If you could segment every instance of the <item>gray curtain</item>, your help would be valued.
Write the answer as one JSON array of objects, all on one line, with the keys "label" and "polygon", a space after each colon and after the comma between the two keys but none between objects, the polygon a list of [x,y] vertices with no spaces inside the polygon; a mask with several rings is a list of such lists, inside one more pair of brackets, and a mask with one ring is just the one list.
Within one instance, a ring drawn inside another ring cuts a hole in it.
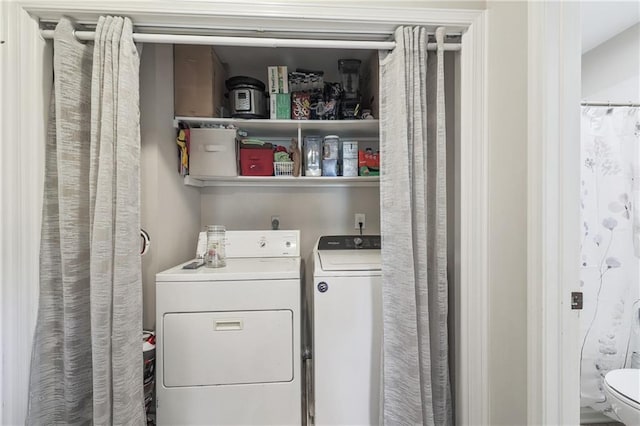
[{"label": "gray curtain", "polygon": [[383,301],[384,340],[383,347],[383,385],[382,406],[384,423],[388,425],[404,424],[445,425],[452,424],[451,394],[449,380],[447,330],[447,278],[446,145],[444,100],[443,27],[436,30],[438,50],[427,54],[427,33],[423,27],[400,27],[395,32],[396,49],[381,56],[380,77],[381,212]]},{"label": "gray curtain", "polygon": [[45,185],[40,258],[40,298],[31,365],[29,405],[26,424],[145,424],[143,400],[142,355],[142,300],[139,246],[140,211],[139,202],[139,156],[140,152],[138,71],[139,59],[132,37],[132,24],[127,18],[101,17],[97,23],[95,43],[81,43],[75,39],[71,22],[63,18],[56,28],[54,39],[54,82],[46,147]]}]

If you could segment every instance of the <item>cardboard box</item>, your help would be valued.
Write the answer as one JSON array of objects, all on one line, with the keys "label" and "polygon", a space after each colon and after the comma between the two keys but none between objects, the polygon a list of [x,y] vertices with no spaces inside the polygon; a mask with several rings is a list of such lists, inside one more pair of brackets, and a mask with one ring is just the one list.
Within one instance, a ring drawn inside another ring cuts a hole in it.
[{"label": "cardboard box", "polygon": [[287,66],[268,66],[268,89],[270,94],[279,93],[289,93],[288,86],[288,70]]},{"label": "cardboard box", "polygon": [[276,94],[270,94],[270,119],[291,119],[291,105],[290,94],[278,93]]},{"label": "cardboard box", "polygon": [[343,161],[343,176],[348,177],[357,177],[358,175],[358,158],[344,158]]},{"label": "cardboard box", "polygon": [[279,93],[289,93],[288,82],[288,70],[287,66],[278,66],[278,73],[279,89]]},{"label": "cardboard box", "polygon": [[354,158],[357,159],[358,157],[358,142],[356,141],[350,141],[346,140],[342,142],[343,152],[342,158],[346,159]]},{"label": "cardboard box", "polygon": [[222,117],[222,108],[225,104],[224,95],[226,91],[225,83],[226,77],[226,70],[211,46],[189,45],[174,45],[174,115],[179,116],[208,117]]},{"label": "cardboard box", "polygon": [[279,73],[278,66],[268,66],[268,88],[270,94],[279,93]]},{"label": "cardboard box", "polygon": [[291,95],[291,119],[306,120],[310,119],[311,103],[311,97],[309,92],[293,92]]},{"label": "cardboard box", "polygon": [[191,128],[190,135],[189,174],[194,177],[231,176],[237,176],[236,129],[198,128]]}]

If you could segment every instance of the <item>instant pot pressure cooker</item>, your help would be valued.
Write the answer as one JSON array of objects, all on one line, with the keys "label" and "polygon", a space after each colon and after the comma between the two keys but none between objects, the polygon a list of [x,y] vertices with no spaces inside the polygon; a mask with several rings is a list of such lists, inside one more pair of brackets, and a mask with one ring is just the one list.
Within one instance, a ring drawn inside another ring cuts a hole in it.
[{"label": "instant pot pressure cooker", "polygon": [[236,76],[226,80],[226,86],[229,91],[229,97],[232,117],[237,118],[267,118],[265,90],[265,84],[257,79],[245,76]]}]

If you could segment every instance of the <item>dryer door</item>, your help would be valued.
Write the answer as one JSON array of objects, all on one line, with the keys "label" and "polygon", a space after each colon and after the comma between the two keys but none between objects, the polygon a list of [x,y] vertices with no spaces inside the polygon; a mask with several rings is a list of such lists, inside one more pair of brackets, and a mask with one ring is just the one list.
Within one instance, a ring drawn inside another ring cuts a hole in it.
[{"label": "dryer door", "polygon": [[162,340],[164,387],[174,387],[285,382],[293,380],[293,315],[291,310],[270,310],[268,311],[249,311],[174,313],[165,314],[163,318],[164,336]]}]

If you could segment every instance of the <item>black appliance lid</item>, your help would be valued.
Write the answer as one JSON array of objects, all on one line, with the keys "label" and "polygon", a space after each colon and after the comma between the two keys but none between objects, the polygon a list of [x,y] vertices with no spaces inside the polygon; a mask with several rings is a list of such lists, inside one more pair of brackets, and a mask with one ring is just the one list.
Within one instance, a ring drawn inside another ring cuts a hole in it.
[{"label": "black appliance lid", "polygon": [[339,236],[321,236],[318,243],[318,250],[381,250],[381,239],[380,235],[341,235]]},{"label": "black appliance lid", "polygon": [[229,78],[224,82],[228,90],[232,90],[237,88],[246,87],[256,88],[261,91],[265,91],[265,84],[259,80],[251,77],[245,76],[237,76]]}]

